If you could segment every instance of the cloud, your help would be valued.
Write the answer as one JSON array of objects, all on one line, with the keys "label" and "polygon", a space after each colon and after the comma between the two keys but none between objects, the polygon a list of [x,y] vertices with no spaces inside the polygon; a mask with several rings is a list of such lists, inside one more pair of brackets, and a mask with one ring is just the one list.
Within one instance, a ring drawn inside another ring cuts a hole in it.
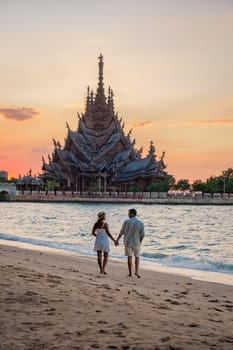
[{"label": "cloud", "polygon": [[133,124],[132,125],[133,128],[137,128],[146,126],[152,124],[152,122],[150,121],[138,121]]},{"label": "cloud", "polygon": [[27,107],[23,107],[21,108],[0,108],[0,114],[1,114],[7,119],[11,119],[19,121],[28,120],[26,119],[31,119],[35,116],[39,114],[40,113],[33,108]]},{"label": "cloud", "polygon": [[204,120],[194,121],[193,120],[192,125],[232,125],[233,123],[233,118],[222,118],[224,119],[212,120]]}]

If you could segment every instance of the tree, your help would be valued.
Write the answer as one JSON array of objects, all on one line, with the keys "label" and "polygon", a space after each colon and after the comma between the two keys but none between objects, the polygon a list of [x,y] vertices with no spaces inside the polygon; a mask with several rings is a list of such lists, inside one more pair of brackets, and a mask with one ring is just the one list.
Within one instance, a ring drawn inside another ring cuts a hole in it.
[{"label": "tree", "polygon": [[153,183],[153,182],[148,185],[147,190],[150,192],[167,192],[169,190],[169,186],[165,182]]},{"label": "tree", "polygon": [[230,179],[229,177],[225,183],[225,192],[228,193],[233,193],[233,177],[230,177]]},{"label": "tree", "polygon": [[229,168],[226,170],[222,171],[222,176],[226,177],[227,178],[233,177],[233,168]]},{"label": "tree", "polygon": [[206,184],[206,189],[205,191],[213,194],[214,193],[222,193],[223,191],[223,182],[221,177],[215,177],[211,176],[211,177],[207,179]]},{"label": "tree", "polygon": [[172,189],[176,188],[175,187],[175,183],[176,181],[174,176],[173,175],[169,175],[165,178],[164,182],[169,186],[169,190]]},{"label": "tree", "polygon": [[164,180],[161,182],[156,183],[152,182],[148,185],[147,190],[150,192],[167,192],[171,189],[174,188],[175,184],[175,179],[173,175],[167,175]]},{"label": "tree", "polygon": [[177,190],[186,191],[184,190],[189,190],[191,186],[189,182],[190,181],[186,179],[182,179],[178,181],[175,187]]},{"label": "tree", "polygon": [[203,193],[206,192],[206,183],[204,182],[201,181],[203,180],[195,180],[192,185],[192,187],[191,185],[193,191],[196,192],[200,191],[201,192]]},{"label": "tree", "polygon": [[55,190],[59,187],[59,183],[55,180],[47,180],[46,185],[45,183],[45,188],[47,191],[51,191]]},{"label": "tree", "polygon": [[7,182],[12,183],[16,183],[18,179],[17,178],[11,177],[9,181]]},{"label": "tree", "polygon": [[233,191],[233,168],[228,168],[227,170],[223,171],[222,172],[222,180],[225,192],[230,193],[232,193]]}]

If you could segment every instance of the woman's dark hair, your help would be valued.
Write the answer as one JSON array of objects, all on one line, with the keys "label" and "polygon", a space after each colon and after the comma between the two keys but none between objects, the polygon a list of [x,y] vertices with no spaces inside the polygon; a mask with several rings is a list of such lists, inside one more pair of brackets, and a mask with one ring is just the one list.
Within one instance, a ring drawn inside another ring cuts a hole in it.
[{"label": "woman's dark hair", "polygon": [[104,217],[100,217],[102,218],[99,218],[96,222],[94,226],[95,230],[97,228],[101,228],[104,220]]}]

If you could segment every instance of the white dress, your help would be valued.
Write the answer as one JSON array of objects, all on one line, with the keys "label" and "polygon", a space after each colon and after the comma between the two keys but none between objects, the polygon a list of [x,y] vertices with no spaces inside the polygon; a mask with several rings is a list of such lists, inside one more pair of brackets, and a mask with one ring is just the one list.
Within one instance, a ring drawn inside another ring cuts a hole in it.
[{"label": "white dress", "polygon": [[110,251],[109,240],[108,236],[104,228],[103,229],[104,224],[103,222],[102,228],[100,228],[96,229],[96,237],[94,247],[94,252],[99,251],[109,252]]}]

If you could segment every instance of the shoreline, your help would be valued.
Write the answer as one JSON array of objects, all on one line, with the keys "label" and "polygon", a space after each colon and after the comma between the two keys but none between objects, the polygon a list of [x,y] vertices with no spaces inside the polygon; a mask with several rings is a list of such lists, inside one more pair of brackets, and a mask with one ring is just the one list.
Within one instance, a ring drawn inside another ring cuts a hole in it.
[{"label": "shoreline", "polygon": [[[229,274],[222,272],[200,270],[190,269],[182,267],[177,267],[167,266],[145,259],[141,255],[140,262],[140,266],[142,270],[150,271],[156,273],[162,273],[180,276],[189,278],[193,280],[221,284],[226,285],[233,286],[233,274]],[[0,239],[0,245],[18,248],[27,250],[40,251],[47,253],[55,253],[53,254],[82,258],[87,259],[91,259],[92,261],[96,261],[96,254],[91,255],[80,252],[70,250],[66,250],[62,248],[51,247],[42,245],[34,245],[30,243],[18,241],[11,241]],[[109,257],[109,261],[113,263],[126,265],[127,261],[125,256],[117,257],[110,253]]]},{"label": "shoreline", "polygon": [[193,280],[189,278],[165,273],[143,270],[141,279],[134,277],[130,278],[126,277],[127,268],[126,264],[109,262],[106,276],[98,274],[96,260],[84,257],[65,255],[49,252],[17,248],[0,244],[1,303],[0,314],[1,350],[20,350],[31,349],[35,350],[90,349],[96,348],[103,349],[149,349],[166,350],[170,349],[189,350],[194,350],[198,349],[207,350],[214,348],[225,350],[231,350],[233,343],[232,327],[233,321],[232,313],[233,307],[233,287],[219,284]]}]

